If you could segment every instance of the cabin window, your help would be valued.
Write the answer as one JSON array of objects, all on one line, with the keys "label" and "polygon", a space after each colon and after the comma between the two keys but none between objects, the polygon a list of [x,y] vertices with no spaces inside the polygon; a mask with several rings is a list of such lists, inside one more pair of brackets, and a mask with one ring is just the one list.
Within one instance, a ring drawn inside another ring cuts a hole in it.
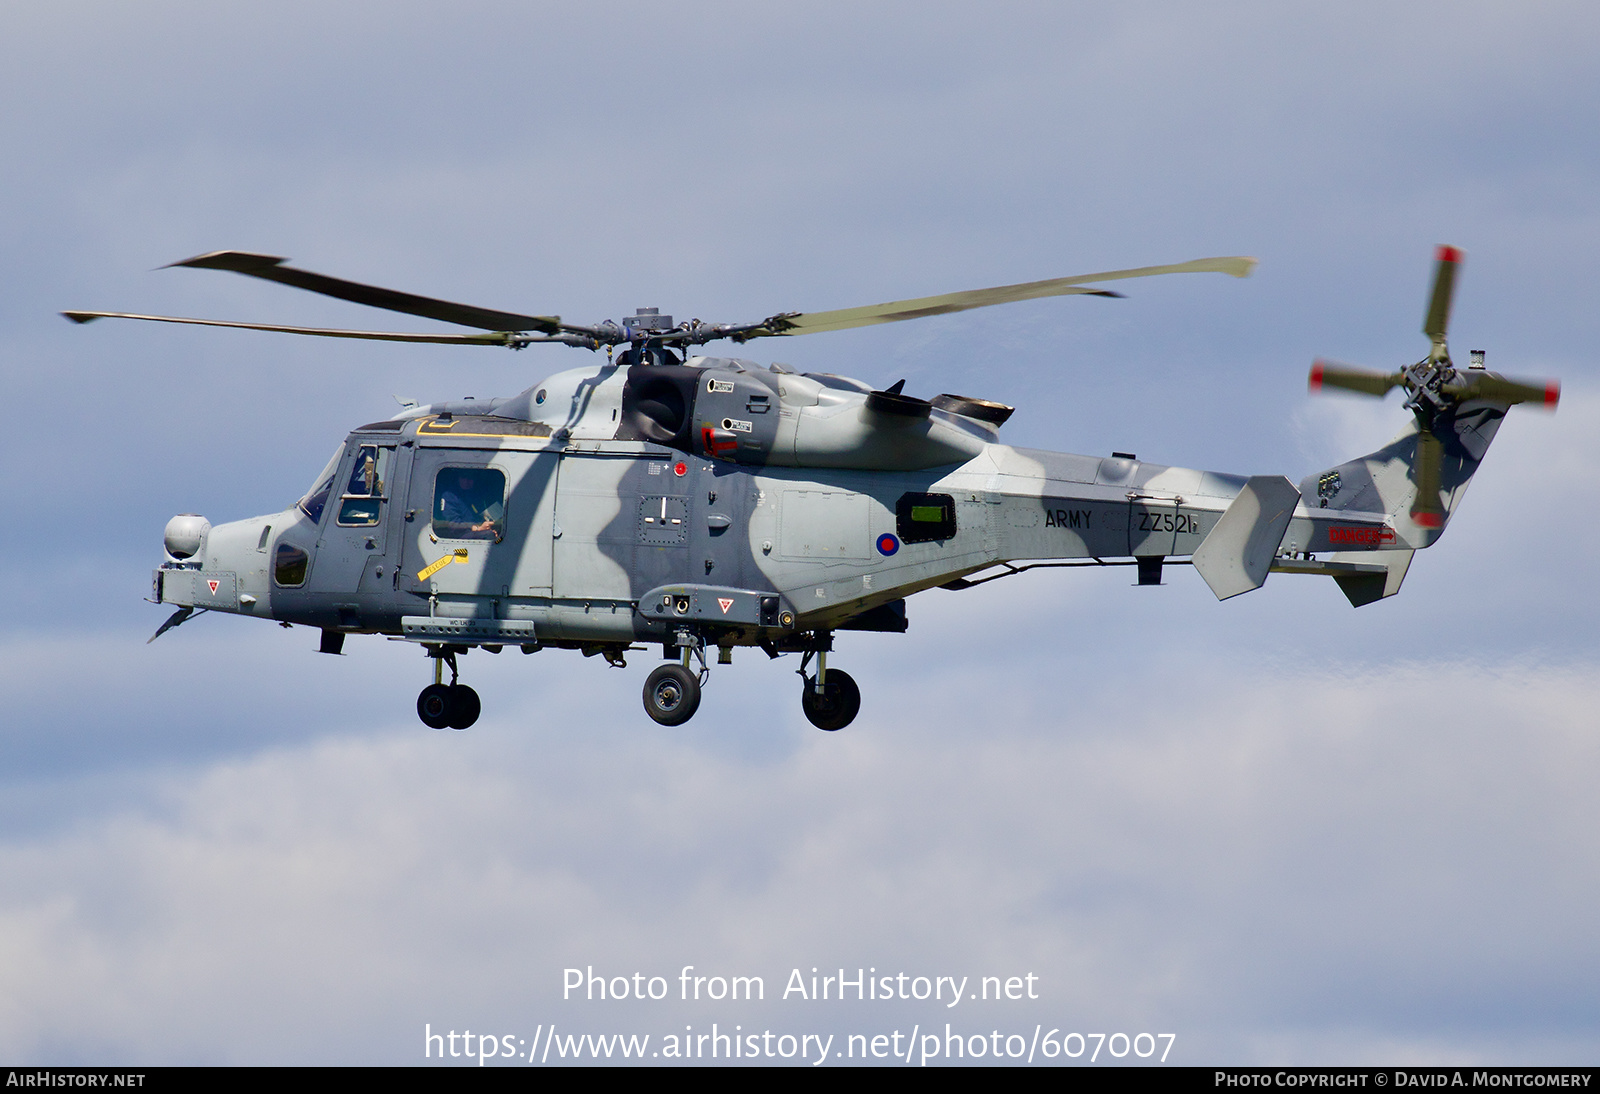
[{"label": "cabin window", "polygon": [[280,543],[276,550],[274,560],[274,582],[281,587],[299,587],[305,583],[310,555],[305,550],[288,543]]},{"label": "cabin window", "polygon": [[504,531],[505,509],[505,477],[502,471],[486,468],[444,467],[437,473],[433,514],[433,530],[439,538],[500,540]]},{"label": "cabin window", "polygon": [[896,505],[897,531],[901,540],[906,543],[941,541],[953,538],[957,531],[954,499],[951,495],[909,492],[901,496]]}]

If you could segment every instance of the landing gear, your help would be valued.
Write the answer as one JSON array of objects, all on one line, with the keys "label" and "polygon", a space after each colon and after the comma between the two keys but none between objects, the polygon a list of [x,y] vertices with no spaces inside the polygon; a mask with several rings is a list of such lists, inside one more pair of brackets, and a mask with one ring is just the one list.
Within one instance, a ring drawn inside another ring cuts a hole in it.
[{"label": "landing gear", "polygon": [[419,694],[417,702],[418,716],[424,724],[433,729],[448,729],[452,709],[451,696],[451,687],[437,682],[426,687]]},{"label": "landing gear", "polygon": [[430,685],[423,689],[417,700],[418,716],[429,728],[465,730],[475,723],[481,712],[481,702],[475,690],[466,685],[459,684],[447,685],[441,683]]},{"label": "landing gear", "polygon": [[842,670],[832,669],[826,672],[824,688],[820,695],[809,680],[802,694],[802,708],[807,718],[814,726],[825,731],[836,731],[849,725],[859,713],[861,698],[859,688],[851,676]]},{"label": "landing gear", "polygon": [[[430,728],[465,730],[476,722],[481,712],[481,702],[475,690],[468,686],[457,682],[457,671],[454,649],[445,648],[429,648],[428,653],[435,661],[435,682],[424,688],[418,696],[417,710],[420,720]],[[443,684],[443,670],[447,662],[451,672],[451,684]]]},{"label": "landing gear", "polygon": [[[689,630],[681,629],[676,636],[679,663],[659,666],[647,678],[643,691],[643,704],[650,717],[660,725],[677,726],[687,722],[697,710],[703,686],[709,676],[709,668],[706,663],[704,638]],[[700,663],[698,673],[690,667],[695,658]]]},{"label": "landing gear", "polygon": [[[847,727],[859,713],[861,698],[859,688],[851,676],[842,670],[827,668],[827,646],[831,646],[831,634],[822,649],[806,652],[799,673],[803,678],[802,707],[808,720],[819,729],[831,732]],[[816,676],[807,676],[805,671],[814,653],[817,658],[818,668]]]},{"label": "landing gear", "polygon": [[[679,726],[689,721],[697,711],[710,672],[706,656],[710,641],[716,637],[684,627],[664,643],[664,653],[677,661],[662,665],[650,673],[643,687],[643,706],[652,720],[663,726]],[[790,640],[783,652],[800,652],[804,654],[798,673],[804,682],[801,705],[808,720],[822,731],[836,731],[850,725],[859,713],[861,702],[860,688],[847,672],[827,667],[828,656],[832,646],[832,633],[827,631],[807,632]],[[719,643],[719,664],[732,662],[732,646]],[[780,655],[777,644],[762,643],[771,658]],[[736,636],[723,635],[721,641]]]},{"label": "landing gear", "polygon": [[451,709],[448,723],[449,729],[464,730],[475,724],[481,712],[480,698],[474,689],[466,685],[456,684],[451,686]]},{"label": "landing gear", "polygon": [[687,722],[697,710],[701,696],[700,682],[696,674],[680,663],[659,666],[648,677],[643,690],[643,700],[646,711],[653,720],[662,725],[677,726]]}]

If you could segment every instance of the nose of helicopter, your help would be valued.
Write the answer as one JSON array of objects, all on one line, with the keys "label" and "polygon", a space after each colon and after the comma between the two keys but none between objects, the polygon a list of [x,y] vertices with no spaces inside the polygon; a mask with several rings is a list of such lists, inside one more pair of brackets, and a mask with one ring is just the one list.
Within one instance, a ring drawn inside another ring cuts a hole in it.
[{"label": "nose of helicopter", "polygon": [[180,606],[246,614],[261,614],[266,611],[267,555],[274,517],[266,516],[214,525],[201,515],[189,513],[174,516],[164,529],[163,542],[166,557],[154,576],[155,600]]}]

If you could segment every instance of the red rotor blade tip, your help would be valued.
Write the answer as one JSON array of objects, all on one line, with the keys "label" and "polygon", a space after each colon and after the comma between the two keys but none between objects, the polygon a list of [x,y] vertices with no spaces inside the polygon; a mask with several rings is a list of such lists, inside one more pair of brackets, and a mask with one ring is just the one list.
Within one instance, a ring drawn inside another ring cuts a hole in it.
[{"label": "red rotor blade tip", "polygon": [[1560,385],[1558,381],[1551,381],[1546,387],[1544,401],[1544,406],[1549,407],[1553,407],[1558,403],[1560,395]]},{"label": "red rotor blade tip", "polygon": [[1323,383],[1324,366],[1322,361],[1319,359],[1313,363],[1309,379],[1309,386],[1312,391],[1319,391]]},{"label": "red rotor blade tip", "polygon": [[1440,245],[1436,251],[1436,260],[1441,262],[1460,263],[1464,256],[1462,251],[1455,247],[1448,245]]}]

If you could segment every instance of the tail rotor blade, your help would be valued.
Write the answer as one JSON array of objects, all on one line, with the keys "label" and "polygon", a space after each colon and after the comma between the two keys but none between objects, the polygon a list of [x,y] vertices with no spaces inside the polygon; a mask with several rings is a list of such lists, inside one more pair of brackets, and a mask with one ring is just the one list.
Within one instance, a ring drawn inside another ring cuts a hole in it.
[{"label": "tail rotor blade", "polygon": [[1417,493],[1411,512],[1412,521],[1427,528],[1442,528],[1444,521],[1444,509],[1441,487],[1442,442],[1428,429],[1424,428],[1418,435],[1414,470]]},{"label": "tail rotor blade", "polygon": [[1461,399],[1481,398],[1492,402],[1508,404],[1527,403],[1543,409],[1554,410],[1560,398],[1560,382],[1555,380],[1516,380],[1487,373],[1467,374],[1463,379],[1459,395]]},{"label": "tail rotor blade", "polygon": [[1436,249],[1436,263],[1433,289],[1423,329],[1435,346],[1441,348],[1445,345],[1456,276],[1459,265],[1464,259],[1464,253],[1454,246],[1442,245]]},{"label": "tail rotor blade", "polygon": [[1399,373],[1389,374],[1381,373],[1319,358],[1313,364],[1309,378],[1309,388],[1315,394],[1325,387],[1334,387],[1379,397],[1385,396],[1390,390],[1402,382],[1403,376]]}]

